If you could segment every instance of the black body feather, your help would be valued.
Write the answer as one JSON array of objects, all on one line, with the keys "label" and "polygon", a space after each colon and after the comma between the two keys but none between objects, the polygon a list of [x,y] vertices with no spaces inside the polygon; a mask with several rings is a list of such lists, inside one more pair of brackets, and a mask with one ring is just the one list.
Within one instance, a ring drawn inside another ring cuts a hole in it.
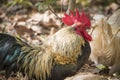
[{"label": "black body feather", "polygon": [[16,73],[17,67],[17,59],[21,52],[21,45],[20,45],[16,43],[16,39],[13,37],[7,34],[4,34],[0,33],[0,70],[5,70],[7,75],[6,76],[6,77],[10,77],[9,76],[12,71],[15,71]]}]

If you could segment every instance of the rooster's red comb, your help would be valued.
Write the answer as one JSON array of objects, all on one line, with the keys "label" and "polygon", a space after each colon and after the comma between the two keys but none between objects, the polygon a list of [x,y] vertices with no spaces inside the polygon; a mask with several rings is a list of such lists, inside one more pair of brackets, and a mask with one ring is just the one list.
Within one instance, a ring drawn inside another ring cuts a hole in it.
[{"label": "rooster's red comb", "polygon": [[74,15],[71,11],[70,15],[69,15],[65,13],[63,18],[62,19],[63,23],[69,26],[75,24],[73,23],[78,22],[82,23],[80,24],[89,28],[91,25],[90,19],[84,14],[84,10],[80,15],[79,12],[76,8],[76,15]]}]

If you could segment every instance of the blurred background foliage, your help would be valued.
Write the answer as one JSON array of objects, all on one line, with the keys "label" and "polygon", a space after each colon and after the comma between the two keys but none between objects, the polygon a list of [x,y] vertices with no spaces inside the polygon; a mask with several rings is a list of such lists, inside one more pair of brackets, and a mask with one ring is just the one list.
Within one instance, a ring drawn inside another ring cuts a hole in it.
[{"label": "blurred background foliage", "polygon": [[57,1],[58,0],[38,0],[40,1],[36,2],[35,7],[37,7],[38,11],[43,11],[47,10],[50,5],[52,5],[53,7],[53,4],[56,8],[58,6],[56,5],[55,5]]},{"label": "blurred background foliage", "polygon": [[26,7],[30,6],[31,8],[33,6],[31,2],[28,0],[10,0],[12,1],[8,1],[6,5],[7,6],[8,6],[21,5],[21,6]]},{"label": "blurred background foliage", "polygon": [[[43,5],[41,4],[48,5],[54,5],[57,3],[55,2],[61,1],[65,2],[63,1],[70,1],[68,0],[0,0],[0,5],[3,4],[7,4],[9,6],[18,5],[16,4],[24,5],[33,6],[31,5],[35,3],[38,7],[39,6],[44,7],[40,5]],[[120,0],[76,0],[77,5],[79,3],[84,6],[88,6],[92,5],[94,3],[95,4],[101,4],[103,6],[107,6],[112,3],[114,2],[118,4],[120,4]],[[91,3],[92,3],[92,4],[91,4]]]},{"label": "blurred background foliage", "polygon": [[[7,8],[11,7],[15,7],[19,5],[19,6],[23,6],[20,8],[26,8],[31,10],[31,8],[35,10],[35,9],[39,11],[39,12],[43,12],[47,10],[50,6],[53,10],[58,11],[62,11],[60,10],[66,11],[67,9],[67,7],[69,0],[0,0],[0,6],[7,6]],[[118,9],[120,6],[119,7],[120,3],[120,0],[76,0],[76,7],[80,8],[81,9],[85,9],[92,10],[93,12],[95,11],[91,9],[101,10],[99,11],[105,11],[107,9],[109,13],[109,9],[111,10],[111,4],[114,4],[112,7],[112,9],[114,9],[113,7],[117,7],[115,6],[114,5],[118,5],[117,6]]]}]

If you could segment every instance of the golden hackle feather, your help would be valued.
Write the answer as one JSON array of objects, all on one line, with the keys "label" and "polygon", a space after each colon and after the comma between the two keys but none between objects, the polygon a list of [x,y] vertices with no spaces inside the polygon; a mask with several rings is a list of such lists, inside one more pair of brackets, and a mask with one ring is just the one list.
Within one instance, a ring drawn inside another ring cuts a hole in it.
[{"label": "golden hackle feather", "polygon": [[[25,74],[27,72],[28,77],[31,78],[34,76],[38,79],[42,80],[46,80],[47,75],[49,78],[50,76],[51,71],[53,64],[53,57],[51,53],[46,51],[48,50],[46,49],[45,49],[42,47],[36,48],[38,49],[31,48],[27,46],[25,46],[22,48],[23,54],[27,55],[25,56],[20,55],[22,56],[20,56],[18,62],[22,59],[24,59],[24,61],[20,67],[20,69],[24,69]],[[28,48],[29,48],[28,50],[27,47]],[[26,50],[27,49],[27,52],[26,51]],[[23,52],[25,52],[27,53],[25,53]]]},{"label": "golden hackle feather", "polygon": [[60,64],[73,64],[77,63],[77,62],[76,58],[72,57],[63,56],[59,54],[55,54],[54,56],[56,57],[54,57],[55,63]]},{"label": "golden hackle feather", "polygon": [[22,50],[22,55],[20,55],[18,59],[18,63],[22,61],[23,60],[25,60],[21,63],[19,64],[22,64],[17,66],[21,67],[18,69],[25,71],[23,72],[27,73],[28,77],[32,79],[33,75],[34,76],[38,79],[42,80],[46,80],[46,77],[52,76],[50,75],[53,64],[53,58],[54,58],[50,52],[49,53],[49,49],[44,49],[46,48],[41,45],[40,47],[30,46],[29,45],[25,43],[21,40],[17,38],[15,39],[17,39],[17,43],[21,45],[22,45],[21,52]]},{"label": "golden hackle feather", "polygon": [[81,46],[84,46],[85,41],[84,41],[83,37],[80,36],[75,33],[74,28],[70,27],[66,27],[62,29],[57,32],[45,41],[45,46],[49,46],[51,49],[53,53],[58,54],[69,57],[75,57],[75,58],[79,56],[77,55],[81,55]]}]

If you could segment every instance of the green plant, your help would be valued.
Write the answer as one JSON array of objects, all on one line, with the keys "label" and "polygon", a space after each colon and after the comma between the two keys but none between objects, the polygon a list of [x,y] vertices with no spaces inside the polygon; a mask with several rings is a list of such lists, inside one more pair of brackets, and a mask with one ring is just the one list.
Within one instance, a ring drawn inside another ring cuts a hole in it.
[{"label": "green plant", "polygon": [[38,1],[35,5],[36,8],[37,6],[38,11],[46,11],[44,10],[48,9],[49,4],[50,5],[52,5],[56,4],[56,1],[58,0],[42,0]]},{"label": "green plant", "polygon": [[33,6],[31,2],[28,0],[11,0],[13,1],[9,1],[7,4],[7,6],[8,6],[21,5],[25,7],[28,6],[32,7]]},{"label": "green plant", "polygon": [[89,5],[89,1],[87,0],[76,0],[77,5],[78,4],[82,4],[81,5],[85,6]]}]

